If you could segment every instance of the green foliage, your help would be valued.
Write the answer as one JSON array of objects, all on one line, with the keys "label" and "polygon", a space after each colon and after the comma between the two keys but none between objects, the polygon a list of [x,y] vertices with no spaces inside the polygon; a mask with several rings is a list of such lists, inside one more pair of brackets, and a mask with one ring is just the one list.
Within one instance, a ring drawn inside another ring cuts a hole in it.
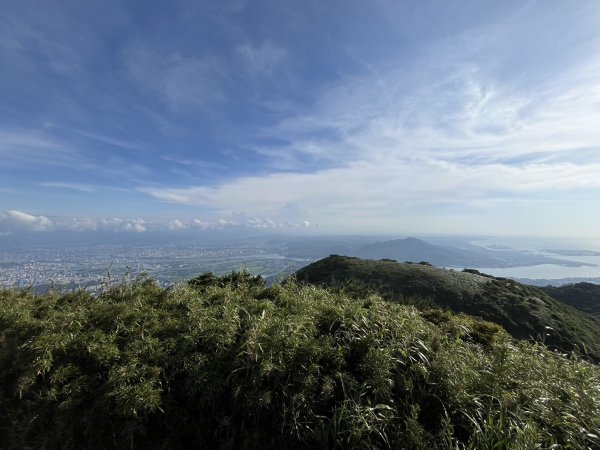
[{"label": "green foliage", "polygon": [[333,287],[358,298],[374,292],[387,300],[403,304],[410,304],[422,310],[441,308],[478,317],[500,325],[515,338],[542,341],[551,348],[564,352],[579,351],[584,357],[600,363],[600,318],[577,310],[555,300],[538,288],[521,284],[509,279],[495,278],[472,269],[467,269],[461,272],[436,268],[424,264],[400,263],[389,260],[379,261],[340,256],[331,256],[303,268],[297,274],[298,280],[322,286]]},{"label": "green foliage", "polygon": [[[448,310],[432,309],[421,311],[421,315],[428,321],[437,325],[444,331],[449,334],[487,346],[504,336],[504,331],[502,327],[494,323],[474,318],[470,316],[461,314],[456,316]],[[460,317],[460,321],[454,320]]]},{"label": "green foliage", "polygon": [[565,285],[558,287],[550,286],[539,288],[552,297],[568,305],[587,313],[600,317],[600,285],[584,282]]},{"label": "green foliage", "polygon": [[2,448],[293,448],[434,448],[447,449],[598,448],[600,423],[600,368],[578,358],[559,355],[538,344],[514,341],[498,326],[466,316],[391,303],[373,295],[360,298],[291,281],[267,287],[244,272],[223,277],[206,276],[164,291],[148,278],[110,289],[96,299],[83,292],[40,296],[12,291],[0,292],[0,438]]},{"label": "green foliage", "polygon": [[188,281],[188,284],[193,287],[200,290],[213,286],[218,286],[223,287],[227,286],[234,287],[245,286],[264,287],[265,284],[263,279],[260,275],[256,276],[251,275],[248,271],[243,270],[238,272],[233,271],[230,274],[218,277],[211,272],[208,272],[201,275]]}]

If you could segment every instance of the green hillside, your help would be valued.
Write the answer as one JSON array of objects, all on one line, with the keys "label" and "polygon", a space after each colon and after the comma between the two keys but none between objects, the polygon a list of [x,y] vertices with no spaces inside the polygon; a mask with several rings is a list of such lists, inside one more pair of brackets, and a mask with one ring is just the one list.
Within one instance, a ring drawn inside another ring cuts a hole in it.
[{"label": "green hillside", "polygon": [[563,304],[550,297],[540,289],[505,279],[496,278],[480,274],[476,271],[465,271],[461,272],[436,268],[426,264],[399,263],[391,260],[376,261],[340,256],[330,256],[306,267],[297,272],[298,280],[324,286],[343,287],[360,295],[370,291],[376,292],[389,300],[404,302],[406,297],[418,297],[429,300],[421,303],[447,308],[453,311],[473,315],[500,324],[515,338],[541,340],[551,347],[567,352],[577,348],[593,360],[600,361],[600,319]]},{"label": "green hillside", "polygon": [[309,449],[318,448],[471,449],[598,448],[600,444],[600,368],[578,358],[567,358],[533,343],[514,341],[497,325],[436,310],[421,312],[412,307],[385,301],[375,295],[359,299],[337,292],[291,282],[266,288],[260,280],[243,273],[219,278],[206,275],[187,285],[162,290],[151,280],[141,280],[109,290],[96,299],[83,292],[34,296],[27,292],[0,291],[0,443],[1,448],[129,449]]},{"label": "green hillside", "polygon": [[539,288],[549,295],[561,302],[587,313],[600,317],[600,285],[586,282],[581,282],[557,287],[553,286],[547,286]]}]

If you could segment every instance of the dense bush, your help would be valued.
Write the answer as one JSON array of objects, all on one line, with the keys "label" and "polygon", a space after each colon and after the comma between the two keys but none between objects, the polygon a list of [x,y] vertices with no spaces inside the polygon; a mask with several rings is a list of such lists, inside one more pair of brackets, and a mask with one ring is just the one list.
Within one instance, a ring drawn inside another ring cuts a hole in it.
[{"label": "dense bush", "polygon": [[0,444],[6,448],[479,448],[598,448],[600,423],[600,368],[589,363],[549,351],[538,345],[514,341],[496,325],[441,311],[420,312],[412,307],[390,303],[373,296],[358,301],[339,293],[289,282],[267,287],[245,273],[223,278],[204,276],[192,283],[163,291],[151,280],[141,280],[109,290],[96,299],[83,292],[40,296],[14,291],[0,292]]}]

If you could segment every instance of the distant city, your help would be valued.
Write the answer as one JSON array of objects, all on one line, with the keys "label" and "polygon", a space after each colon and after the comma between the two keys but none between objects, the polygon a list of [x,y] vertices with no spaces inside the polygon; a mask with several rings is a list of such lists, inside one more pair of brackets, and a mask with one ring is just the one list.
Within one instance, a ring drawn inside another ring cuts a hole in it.
[{"label": "distant city", "polygon": [[191,278],[208,271],[218,274],[244,269],[268,279],[274,279],[280,275],[290,273],[311,262],[309,258],[292,258],[281,255],[283,249],[255,242],[250,243],[230,242],[211,242],[162,245],[158,246],[135,244],[131,245],[109,244],[70,247],[58,246],[44,246],[6,250],[0,250],[0,286],[25,288],[34,285],[39,292],[49,288],[64,289],[82,288],[97,293],[111,285],[145,274],[154,278],[163,286],[168,286],[179,281]]},{"label": "distant city", "polygon": [[460,270],[464,268],[476,268],[492,275],[512,278],[534,285],[559,285],[581,281],[600,283],[600,252],[588,250],[550,249],[532,250],[467,239],[430,239],[424,240],[412,238],[392,239],[385,237],[343,236],[257,236],[242,238],[229,237],[204,241],[188,239],[175,242],[163,241],[141,241],[91,242],[86,245],[81,239],[71,242],[17,243],[0,247],[0,286],[6,288],[34,288],[36,292],[44,292],[49,289],[64,290],[85,289],[97,295],[108,287],[145,275],[153,277],[163,288],[209,271],[219,275],[244,269],[271,282],[294,272],[314,261],[332,254],[337,254],[374,259],[394,259],[400,261],[427,261],[437,266]]}]

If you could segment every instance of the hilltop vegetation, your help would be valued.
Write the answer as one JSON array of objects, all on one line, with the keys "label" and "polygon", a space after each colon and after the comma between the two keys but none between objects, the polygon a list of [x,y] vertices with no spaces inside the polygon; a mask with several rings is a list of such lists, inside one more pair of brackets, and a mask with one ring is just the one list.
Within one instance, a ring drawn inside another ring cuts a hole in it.
[{"label": "hilltop vegetation", "polygon": [[577,310],[559,302],[533,286],[524,285],[508,279],[496,278],[471,270],[461,272],[436,268],[428,264],[418,264],[400,263],[390,260],[375,261],[334,255],[311,264],[297,272],[297,278],[317,285],[342,288],[361,296],[373,291],[388,300],[403,303],[415,303],[414,296],[423,299],[415,306],[447,308],[457,313],[473,315],[501,325],[513,336],[520,339],[532,339],[543,340],[548,346],[565,351],[578,350],[594,361],[600,361],[600,319]]},{"label": "hilltop vegetation", "polygon": [[438,310],[421,311],[372,296],[358,299],[333,291],[289,282],[265,287],[260,279],[244,273],[221,277],[206,275],[172,289],[161,289],[151,280],[143,279],[111,289],[94,299],[84,292],[32,296],[29,292],[1,291],[0,295],[0,441],[5,448],[291,448],[363,448],[458,449],[597,448],[600,444],[600,368],[575,357],[565,357],[534,343],[515,342],[497,325]]},{"label": "hilltop vegetation", "polygon": [[550,286],[541,287],[542,290],[552,297],[568,305],[587,313],[600,317],[600,285],[586,282],[564,285],[560,287]]}]

